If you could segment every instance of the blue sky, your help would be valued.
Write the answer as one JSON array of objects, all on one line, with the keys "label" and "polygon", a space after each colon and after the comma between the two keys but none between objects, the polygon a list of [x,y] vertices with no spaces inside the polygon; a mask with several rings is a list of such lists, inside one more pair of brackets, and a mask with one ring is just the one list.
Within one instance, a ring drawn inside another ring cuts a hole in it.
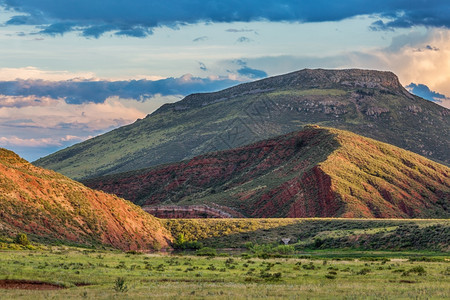
[{"label": "blue sky", "polygon": [[450,104],[450,0],[381,0],[377,1],[355,0],[342,1],[324,0],[307,1],[269,0],[262,1],[250,0],[174,0],[169,2],[146,0],[65,0],[0,0],[0,146],[13,150],[28,160],[33,160],[67,146],[142,118],[164,103],[177,101],[189,93],[216,90],[236,84],[306,68],[362,68],[394,71],[409,90],[446,107]]}]

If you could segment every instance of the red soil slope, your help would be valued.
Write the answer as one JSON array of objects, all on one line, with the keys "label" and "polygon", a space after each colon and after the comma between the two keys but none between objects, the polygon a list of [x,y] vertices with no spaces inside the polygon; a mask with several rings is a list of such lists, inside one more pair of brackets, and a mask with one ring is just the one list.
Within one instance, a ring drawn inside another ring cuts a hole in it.
[{"label": "red soil slope", "polygon": [[169,233],[162,227],[159,221],[128,201],[106,193],[89,189],[83,185],[55,172],[33,166],[10,151],[0,148],[0,223],[1,227],[45,237],[51,239],[56,239],[84,244],[107,244],[123,250],[149,250],[161,247],[167,247],[171,238]]}]

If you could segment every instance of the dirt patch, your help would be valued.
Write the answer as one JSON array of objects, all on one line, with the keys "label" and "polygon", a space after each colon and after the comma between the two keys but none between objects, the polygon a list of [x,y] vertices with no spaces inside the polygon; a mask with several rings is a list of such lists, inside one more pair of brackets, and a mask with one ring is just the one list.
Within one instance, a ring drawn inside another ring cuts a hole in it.
[{"label": "dirt patch", "polygon": [[62,289],[65,287],[55,284],[53,284],[45,282],[28,280],[14,280],[6,279],[4,280],[0,280],[0,289],[14,289],[35,290],[51,290]]}]

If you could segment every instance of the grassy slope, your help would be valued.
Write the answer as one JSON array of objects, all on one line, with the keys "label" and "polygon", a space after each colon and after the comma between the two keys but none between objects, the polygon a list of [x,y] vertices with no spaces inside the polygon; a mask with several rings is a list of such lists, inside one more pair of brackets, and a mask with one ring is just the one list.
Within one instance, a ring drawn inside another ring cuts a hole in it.
[{"label": "grassy slope", "polygon": [[320,164],[320,169],[331,177],[332,190],[339,195],[348,208],[349,214],[344,214],[343,217],[417,217],[424,218],[443,217],[448,218],[450,213],[450,169],[443,165],[438,164],[414,153],[380,142],[362,137],[352,133],[330,129],[330,132],[335,134],[340,146],[330,155],[326,161]]},{"label": "grassy slope", "polygon": [[231,150],[210,153],[179,163],[88,180],[86,184],[91,187],[117,194],[140,205],[188,205],[197,204],[220,205],[247,217],[312,217],[445,218],[449,218],[450,180],[450,169],[411,152],[348,132],[334,129],[309,126],[305,130]]},{"label": "grassy slope", "polygon": [[60,174],[33,166],[10,151],[0,148],[0,228],[2,234],[13,234],[19,231],[23,231],[35,236],[65,242],[96,245],[102,243],[125,250],[130,249],[152,249],[157,246],[166,247],[170,236],[157,220],[138,207],[127,201],[115,196],[92,190]]},{"label": "grassy slope", "polygon": [[303,125],[314,123],[347,130],[390,143],[426,156],[449,163],[448,151],[450,147],[449,140],[441,137],[449,135],[450,121],[448,109],[411,95],[400,86],[396,77],[392,73],[355,70],[335,71],[307,70],[238,86],[216,93],[192,95],[175,104],[166,105],[144,119],[60,151],[35,162],[36,164],[59,172],[76,179],[91,177],[127,171],[181,160],[212,151],[228,149],[300,129]]}]

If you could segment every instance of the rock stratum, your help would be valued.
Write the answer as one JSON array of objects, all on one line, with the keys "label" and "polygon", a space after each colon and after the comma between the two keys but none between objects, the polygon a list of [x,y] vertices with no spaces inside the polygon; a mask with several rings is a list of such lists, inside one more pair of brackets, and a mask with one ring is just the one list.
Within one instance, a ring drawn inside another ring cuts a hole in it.
[{"label": "rock stratum", "polygon": [[235,217],[290,217],[294,218],[313,217],[378,218],[450,218],[450,168],[403,149],[346,131],[315,126],[308,126],[303,130],[234,149],[209,153],[184,161],[141,170],[95,178],[84,181],[87,186],[118,195],[154,211],[166,212],[166,217],[176,217],[179,210],[170,211],[170,207],[200,205],[217,208]]},{"label": "rock stratum", "polygon": [[34,166],[11,151],[0,148],[0,228],[2,233],[13,234],[17,232],[25,232],[52,241],[85,245],[108,245],[123,250],[150,250],[168,247],[171,237],[158,220],[130,202],[116,196],[93,190],[60,174]]},{"label": "rock stratum", "polygon": [[311,70],[307,69],[240,85],[214,93],[193,94],[176,103],[165,105],[144,119],[75,145],[38,160],[35,164],[61,173],[75,179],[84,179],[134,170],[187,159],[209,152],[236,148],[250,143],[299,130],[305,125],[313,124],[346,130],[409,150],[445,164],[450,165],[450,110],[411,94],[403,88],[395,73],[356,69],[344,70]]}]

